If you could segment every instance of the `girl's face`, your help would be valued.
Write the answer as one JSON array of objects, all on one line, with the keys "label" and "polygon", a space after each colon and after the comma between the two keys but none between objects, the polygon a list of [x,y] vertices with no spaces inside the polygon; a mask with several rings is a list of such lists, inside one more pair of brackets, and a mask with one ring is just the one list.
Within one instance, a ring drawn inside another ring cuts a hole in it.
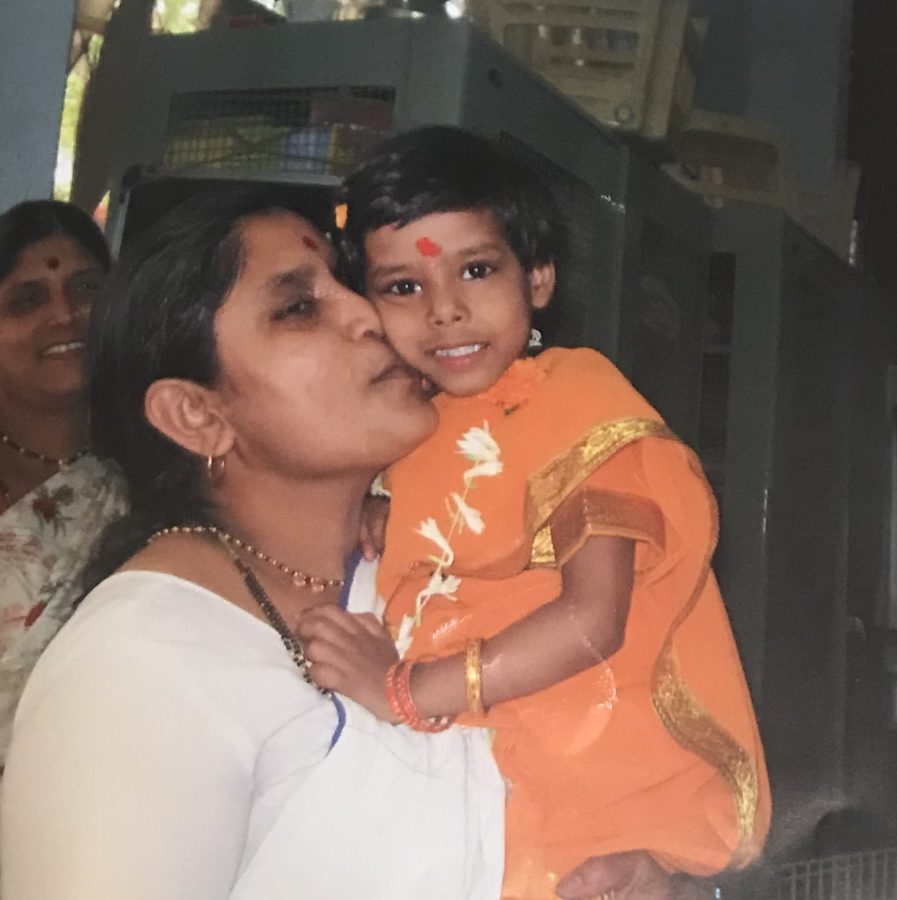
[{"label": "girl's face", "polygon": [[62,235],[54,235],[29,245],[23,250],[15,267],[0,284],[0,399],[13,398],[32,406],[45,408],[68,403],[80,396],[84,386],[84,353],[89,310],[105,278],[101,265],[74,240]]},{"label": "girl's face", "polygon": [[294,472],[297,476],[324,478],[354,471],[370,471],[382,468],[414,448],[436,428],[436,412],[422,394],[417,380],[386,345],[377,312],[367,301],[339,283],[333,275],[333,252],[328,240],[306,221],[284,211],[246,219],[241,228],[243,265],[239,277],[217,313],[214,325],[221,373],[214,392],[235,437],[234,449],[247,464]]},{"label": "girl's face", "polygon": [[367,292],[381,316],[388,337],[401,356],[446,392],[459,396],[473,395],[488,389],[523,352],[528,340],[532,308],[543,308],[551,298],[555,272],[550,264],[525,272],[489,209],[432,213],[402,227],[384,226],[367,235],[365,245],[367,264]]}]

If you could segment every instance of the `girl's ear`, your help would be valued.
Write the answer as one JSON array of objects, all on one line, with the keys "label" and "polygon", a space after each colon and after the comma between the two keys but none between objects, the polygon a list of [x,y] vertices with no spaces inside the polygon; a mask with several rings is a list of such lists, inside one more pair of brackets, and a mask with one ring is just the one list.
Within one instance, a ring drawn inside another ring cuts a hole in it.
[{"label": "girl's ear", "polygon": [[554,292],[556,281],[556,276],[554,263],[547,263],[535,266],[528,274],[530,290],[530,301],[533,309],[544,309],[550,301]]},{"label": "girl's ear", "polygon": [[144,413],[150,424],[175,443],[190,452],[203,457],[217,457],[225,455],[233,446],[234,436],[228,424],[218,413],[210,391],[204,387],[189,380],[166,378],[153,382],[147,391],[144,402]]}]

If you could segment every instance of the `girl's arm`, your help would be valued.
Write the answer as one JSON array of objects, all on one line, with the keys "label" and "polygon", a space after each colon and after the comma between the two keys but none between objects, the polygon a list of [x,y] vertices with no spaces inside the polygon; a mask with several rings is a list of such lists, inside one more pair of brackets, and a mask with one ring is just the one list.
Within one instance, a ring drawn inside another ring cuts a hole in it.
[{"label": "girl's arm", "polygon": [[[632,590],[634,562],[634,541],[625,538],[600,536],[590,538],[562,568],[562,590],[559,596],[483,643],[482,652],[482,696],[486,707],[537,692],[569,678],[609,658],[622,646]],[[411,677],[411,688],[415,704],[422,716],[429,717],[457,714],[467,709],[464,653],[415,665]]]},{"label": "girl's arm", "polygon": [[[562,590],[559,596],[483,643],[482,655],[482,695],[486,707],[548,688],[612,656],[622,646],[630,603],[634,566],[634,541],[623,537],[593,536],[561,568]],[[385,694],[386,671],[395,657],[385,652],[386,632],[369,617],[354,617],[334,607],[318,607],[303,616],[298,633],[313,664],[313,676],[320,685],[339,691],[368,707],[377,717],[395,722]],[[464,653],[414,665],[411,677],[411,692],[418,711],[424,717],[455,715],[468,709]]]}]

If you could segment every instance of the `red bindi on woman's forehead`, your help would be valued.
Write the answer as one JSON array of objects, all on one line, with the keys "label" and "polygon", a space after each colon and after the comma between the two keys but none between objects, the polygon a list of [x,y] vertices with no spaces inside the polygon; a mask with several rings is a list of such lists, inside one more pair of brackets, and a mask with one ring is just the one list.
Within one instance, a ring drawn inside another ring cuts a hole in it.
[{"label": "red bindi on woman's forehead", "polygon": [[418,239],[415,243],[417,249],[421,256],[432,258],[438,257],[442,253],[442,249],[440,245],[426,236]]},{"label": "red bindi on woman's forehead", "polygon": [[317,242],[307,235],[302,235],[302,242],[304,246],[311,250],[315,252],[320,252],[320,248]]},{"label": "red bindi on woman's forehead", "polygon": [[59,258],[54,256],[50,256],[46,261],[47,267],[51,270],[55,270],[59,268],[60,264]]}]

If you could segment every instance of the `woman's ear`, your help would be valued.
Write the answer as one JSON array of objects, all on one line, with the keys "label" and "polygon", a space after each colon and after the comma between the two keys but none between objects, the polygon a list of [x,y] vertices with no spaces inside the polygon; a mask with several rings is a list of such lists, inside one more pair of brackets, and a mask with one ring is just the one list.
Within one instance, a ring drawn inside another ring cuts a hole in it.
[{"label": "woman's ear", "polygon": [[531,308],[536,309],[544,309],[550,301],[554,292],[556,281],[555,267],[553,263],[545,263],[533,267],[528,274],[531,302]]},{"label": "woman's ear", "polygon": [[167,377],[153,382],[146,392],[144,403],[144,413],[150,424],[175,443],[190,452],[203,457],[217,457],[225,455],[233,446],[234,438],[232,430],[216,409],[212,393],[206,388],[192,381]]}]

